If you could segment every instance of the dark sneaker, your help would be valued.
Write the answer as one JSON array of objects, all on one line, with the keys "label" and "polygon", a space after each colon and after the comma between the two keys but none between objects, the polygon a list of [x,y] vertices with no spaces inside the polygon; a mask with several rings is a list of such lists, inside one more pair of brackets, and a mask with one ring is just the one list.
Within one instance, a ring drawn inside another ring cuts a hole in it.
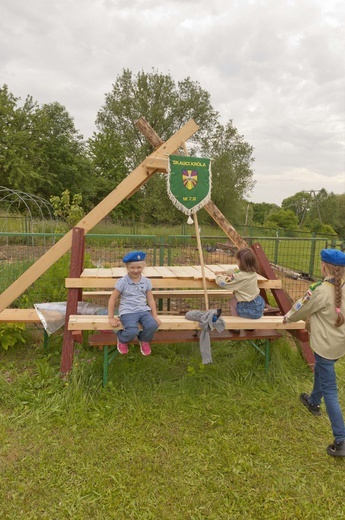
[{"label": "dark sneaker", "polygon": [[341,441],[339,442],[335,442],[327,447],[327,454],[334,457],[345,457],[345,441]]},{"label": "dark sneaker", "polygon": [[321,415],[320,406],[318,405],[313,404],[309,403],[309,395],[305,393],[302,393],[300,396],[300,401],[304,404],[302,405],[306,406],[311,413],[316,416],[320,416]]}]

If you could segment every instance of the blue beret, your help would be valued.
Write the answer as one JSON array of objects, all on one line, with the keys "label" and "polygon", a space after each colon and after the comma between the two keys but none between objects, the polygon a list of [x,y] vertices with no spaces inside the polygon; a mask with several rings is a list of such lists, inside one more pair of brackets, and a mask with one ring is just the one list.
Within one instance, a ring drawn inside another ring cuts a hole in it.
[{"label": "blue beret", "polygon": [[345,254],[339,250],[335,249],[324,249],[322,250],[321,251],[321,260],[326,263],[338,266],[345,266]]},{"label": "blue beret", "polygon": [[133,251],[124,256],[122,260],[125,263],[136,262],[145,260],[146,256],[146,253],[139,251]]}]

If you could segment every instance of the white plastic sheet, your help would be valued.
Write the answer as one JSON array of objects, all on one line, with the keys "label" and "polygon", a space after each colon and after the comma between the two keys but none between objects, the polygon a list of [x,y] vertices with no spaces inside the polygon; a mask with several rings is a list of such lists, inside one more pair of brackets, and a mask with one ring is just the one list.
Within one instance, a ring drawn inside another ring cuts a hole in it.
[{"label": "white plastic sheet", "polygon": [[[53,302],[49,303],[33,304],[38,314],[44,328],[49,335],[51,335],[64,325],[66,312],[67,302]],[[87,302],[79,302],[78,305],[77,314],[96,315],[107,314],[107,308]]]}]

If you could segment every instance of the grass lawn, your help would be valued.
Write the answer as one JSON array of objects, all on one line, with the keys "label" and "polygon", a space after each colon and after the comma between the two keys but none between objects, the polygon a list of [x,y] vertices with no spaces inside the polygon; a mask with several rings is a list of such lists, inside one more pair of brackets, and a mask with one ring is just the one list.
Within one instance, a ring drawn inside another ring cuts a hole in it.
[{"label": "grass lawn", "polygon": [[[198,345],[156,346],[151,357],[142,357],[138,348],[132,348],[128,356],[118,357],[109,369],[109,384],[104,390],[101,385],[101,353],[86,349],[76,354],[73,372],[67,383],[59,378],[61,338],[53,337],[45,354],[41,344],[32,342],[0,353],[0,519],[32,519],[201,520],[343,519],[344,475],[345,461],[333,459],[326,454],[326,447],[332,440],[330,425],[324,410],[321,417],[313,417],[299,402],[299,393],[311,390],[312,374],[288,336],[274,344],[269,372],[264,371],[264,359],[249,345],[216,343],[213,348],[213,365],[201,366]],[[341,360],[337,366],[341,401],[345,408],[345,367]]]}]

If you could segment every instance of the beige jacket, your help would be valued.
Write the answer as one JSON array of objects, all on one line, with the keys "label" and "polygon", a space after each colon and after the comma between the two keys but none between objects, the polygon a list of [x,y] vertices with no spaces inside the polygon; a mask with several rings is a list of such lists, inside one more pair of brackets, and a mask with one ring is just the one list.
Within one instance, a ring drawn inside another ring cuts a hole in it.
[{"label": "beige jacket", "polygon": [[215,281],[221,288],[226,289],[233,290],[234,295],[239,302],[243,301],[248,302],[252,301],[261,293],[258,287],[257,276],[257,272],[249,272],[241,271],[238,269],[233,270],[229,269],[226,275],[217,275]]},{"label": "beige jacket", "polygon": [[[329,278],[321,282],[313,283],[303,297],[296,302],[286,316],[287,322],[295,322],[299,320],[304,320],[310,316],[310,344],[312,349],[319,355],[327,359],[337,359],[341,357],[345,354],[345,324],[340,327],[335,327],[336,316],[334,287]],[[345,317],[345,285],[343,285],[342,292],[342,297],[341,312]]]}]

